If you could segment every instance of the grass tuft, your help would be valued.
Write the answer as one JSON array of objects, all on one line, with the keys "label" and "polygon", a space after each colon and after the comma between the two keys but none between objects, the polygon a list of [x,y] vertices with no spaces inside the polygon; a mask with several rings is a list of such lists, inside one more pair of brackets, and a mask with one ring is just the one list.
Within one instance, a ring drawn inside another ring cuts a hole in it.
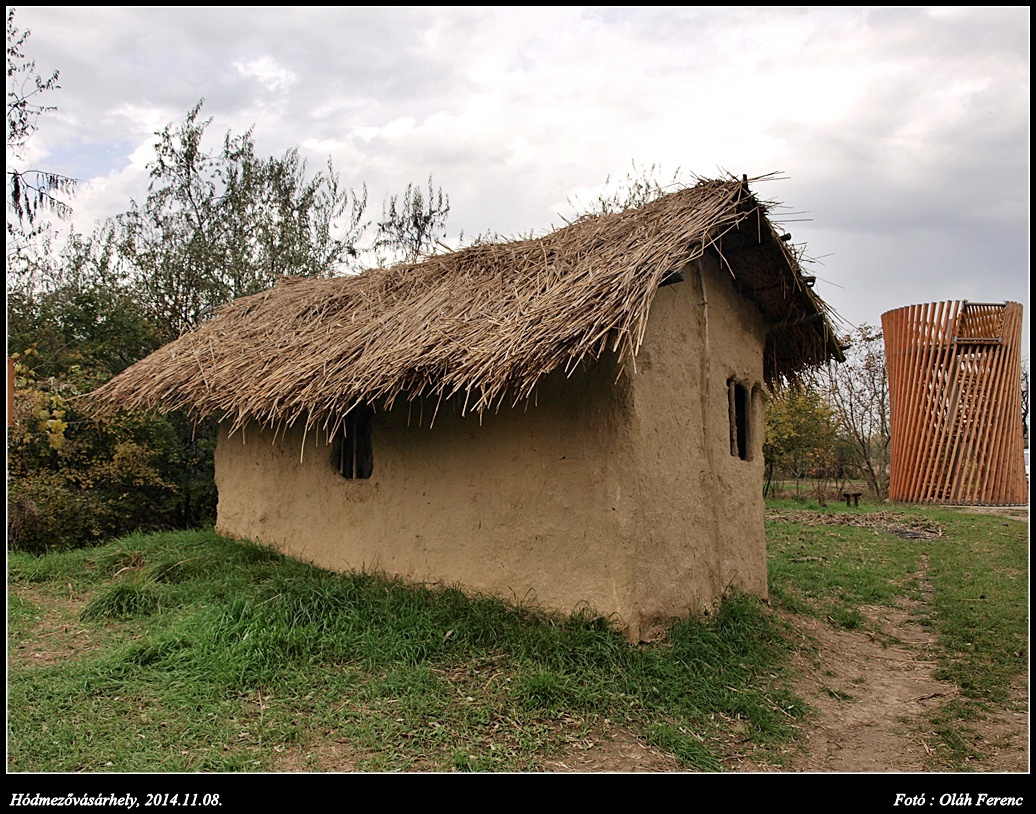
[{"label": "grass tuft", "polygon": [[126,619],[149,616],[159,610],[160,604],[158,592],[149,584],[123,582],[112,585],[104,590],[88,603],[80,615],[81,620]]},{"label": "grass tuft", "polygon": [[661,722],[649,726],[648,735],[652,743],[678,757],[689,769],[708,772],[716,772],[721,770],[722,766],[715,753],[700,737],[682,727],[675,727]]}]

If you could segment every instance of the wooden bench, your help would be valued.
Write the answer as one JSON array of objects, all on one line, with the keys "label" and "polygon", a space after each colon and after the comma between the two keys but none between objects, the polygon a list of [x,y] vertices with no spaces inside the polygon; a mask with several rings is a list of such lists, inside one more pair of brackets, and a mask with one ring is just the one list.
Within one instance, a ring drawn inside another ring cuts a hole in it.
[{"label": "wooden bench", "polygon": [[862,492],[846,492],[842,494],[848,508],[851,505],[858,507],[859,502]]}]

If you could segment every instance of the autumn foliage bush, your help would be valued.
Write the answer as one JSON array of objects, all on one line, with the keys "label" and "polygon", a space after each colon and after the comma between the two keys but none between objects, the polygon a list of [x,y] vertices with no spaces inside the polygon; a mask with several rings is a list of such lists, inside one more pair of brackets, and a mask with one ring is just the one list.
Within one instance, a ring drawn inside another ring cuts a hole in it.
[{"label": "autumn foliage bush", "polygon": [[[122,416],[109,420],[96,420],[76,410],[74,397],[90,389],[93,383],[74,365],[65,377],[38,378],[31,364],[39,355],[33,347],[16,356],[13,409],[8,430],[8,478],[7,531],[9,548],[39,553],[87,546],[137,530],[185,527],[184,504],[201,504],[196,493],[208,491],[204,477],[200,485],[191,483],[183,464],[190,456],[173,420],[158,416]],[[214,491],[207,503],[214,505]]]}]

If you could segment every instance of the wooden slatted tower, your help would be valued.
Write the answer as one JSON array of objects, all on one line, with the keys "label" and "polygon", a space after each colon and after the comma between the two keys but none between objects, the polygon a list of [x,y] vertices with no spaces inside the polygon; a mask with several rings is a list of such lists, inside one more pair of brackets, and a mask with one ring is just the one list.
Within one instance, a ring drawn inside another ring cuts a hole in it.
[{"label": "wooden slatted tower", "polygon": [[913,305],[882,314],[889,382],[891,433],[890,498],[895,501],[967,505],[1016,505],[1028,503],[1028,488],[1024,468],[1021,411],[1021,352],[1022,306],[1017,303],[974,303],[965,300]]}]

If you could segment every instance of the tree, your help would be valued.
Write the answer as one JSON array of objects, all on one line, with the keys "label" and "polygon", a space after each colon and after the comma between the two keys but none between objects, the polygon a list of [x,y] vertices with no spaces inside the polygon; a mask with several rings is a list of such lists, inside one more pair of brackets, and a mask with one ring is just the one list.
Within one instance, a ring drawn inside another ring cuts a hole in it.
[{"label": "tree", "polygon": [[150,320],[119,264],[112,231],[102,228],[91,237],[72,233],[59,253],[42,255],[34,260],[35,283],[8,286],[8,345],[13,353],[35,348],[34,370],[42,378],[66,378],[74,368],[81,384],[86,387],[99,385],[157,348],[160,340],[156,325]]},{"label": "tree", "polygon": [[817,498],[822,501],[823,483],[842,474],[838,440],[839,425],[835,412],[817,389],[806,386],[795,386],[779,391],[767,407],[765,418],[765,432],[763,450],[766,467],[765,495],[770,493],[775,475],[792,477],[796,482],[796,488],[803,478],[813,481]]},{"label": "tree", "polygon": [[831,363],[814,374],[814,383],[819,387],[834,410],[851,452],[854,464],[877,499],[888,498],[890,454],[889,394],[886,362],[882,331],[862,323],[853,336],[846,338],[845,344],[849,344],[845,362],[840,364]]},{"label": "tree", "polygon": [[51,172],[17,166],[42,114],[55,108],[40,103],[41,94],[59,88],[57,70],[44,80],[22,51],[30,32],[18,32],[11,8],[7,18],[8,50],[8,294],[7,301],[8,349],[16,361],[12,422],[8,437],[8,545],[39,551],[87,544],[133,530],[197,524],[211,518],[215,502],[210,455],[207,477],[198,477],[188,464],[206,457],[191,453],[200,444],[191,430],[177,425],[175,417],[125,416],[99,422],[76,411],[73,398],[92,389],[157,347],[159,335],[120,270],[110,229],[89,238],[72,234],[62,251],[51,253],[52,233],[40,218],[46,211],[64,217],[71,209],[58,195],[74,191],[75,180]]},{"label": "tree", "polygon": [[[71,209],[59,196],[74,192],[76,184],[74,179],[44,170],[24,168],[15,165],[24,158],[24,147],[38,128],[38,119],[44,113],[56,108],[40,103],[40,96],[58,88],[59,71],[55,70],[46,80],[37,73],[35,61],[27,58],[23,50],[31,31],[20,32],[14,23],[15,8],[9,8],[7,15],[7,146],[8,158],[7,181],[7,201],[9,214],[13,214],[14,219],[8,218],[7,225],[9,240],[30,236],[41,212],[49,211],[61,216],[67,215]],[[25,229],[29,229],[29,235],[22,235]]]},{"label": "tree", "polygon": [[576,195],[568,199],[568,203],[582,216],[597,216],[611,214],[639,208],[672,190],[686,185],[681,179],[682,171],[679,166],[668,180],[660,179],[661,165],[654,163],[649,167],[639,166],[635,159],[631,163],[631,169],[621,181],[615,182],[610,175],[606,177],[605,183],[597,198],[585,205]]},{"label": "tree", "polygon": [[1028,449],[1029,441],[1029,398],[1030,392],[1029,369],[1029,361],[1027,356],[1021,360],[1021,403],[1023,438],[1024,447]]},{"label": "tree", "polygon": [[193,525],[212,517],[216,496],[200,501],[212,474],[200,478],[187,467],[199,442],[177,417],[137,415],[99,421],[79,411],[74,398],[93,389],[158,346],[158,334],[118,269],[111,234],[101,232],[91,238],[72,234],[59,255],[39,257],[40,271],[46,285],[16,286],[8,292],[8,349],[16,361],[13,425],[8,435],[8,543],[13,546],[36,551],[81,546],[134,530]]},{"label": "tree", "polygon": [[200,101],[180,124],[167,126],[157,134],[156,159],[151,163],[149,193],[142,205],[132,200],[130,210],[115,220],[118,248],[147,309],[168,341],[197,325],[230,299],[268,289],[280,275],[330,276],[355,264],[358,242],[365,230],[366,188],[359,193],[344,188],[329,161],[327,173],[310,177],[295,148],[280,157],[257,158],[251,130],[236,138],[228,131],[219,152],[206,152],[202,143],[211,119],[200,120]]},{"label": "tree", "polygon": [[404,262],[415,263],[421,256],[432,252],[437,238],[444,236],[443,231],[450,208],[449,198],[440,188],[437,192],[433,187],[432,175],[428,177],[427,196],[420,189],[409,183],[401,201],[397,195],[390,196],[383,208],[383,219],[378,224],[378,237],[375,244],[377,249],[384,249],[401,254]]},{"label": "tree", "polygon": [[93,387],[86,371],[72,367],[63,378],[40,376],[35,367],[40,355],[32,347],[16,356],[13,408],[8,436],[7,545],[36,552],[81,547],[134,531],[193,525],[183,522],[182,449],[174,426],[163,417],[121,415],[106,421],[96,421],[76,411],[73,398]]}]

